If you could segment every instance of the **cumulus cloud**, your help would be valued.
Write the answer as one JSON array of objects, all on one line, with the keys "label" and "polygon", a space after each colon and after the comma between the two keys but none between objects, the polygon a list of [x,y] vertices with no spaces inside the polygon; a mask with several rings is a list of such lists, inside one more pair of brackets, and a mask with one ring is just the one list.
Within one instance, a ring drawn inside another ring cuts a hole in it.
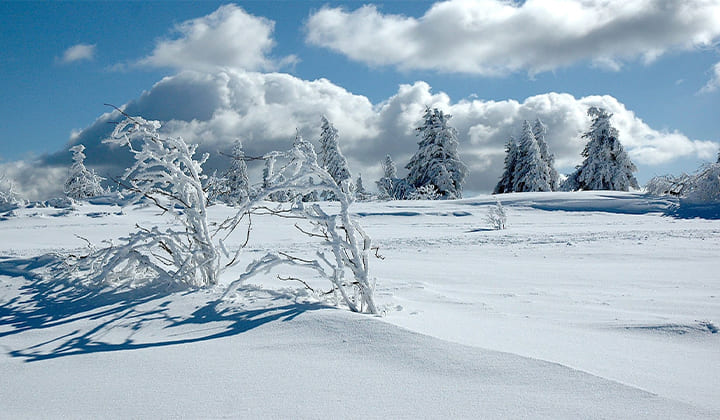
[{"label": "cumulus cloud", "polygon": [[174,26],[174,37],[158,40],[153,51],[149,56],[137,61],[138,65],[158,67],[166,67],[183,70],[196,70],[205,71],[226,68],[252,70],[271,70],[296,61],[295,57],[291,56],[276,60],[268,57],[275,44],[272,35],[274,28],[274,21],[252,15],[235,5],[229,4],[220,7],[214,12],[206,16],[186,21]]},{"label": "cumulus cloud", "polygon": [[77,44],[66,49],[63,54],[59,59],[59,63],[65,64],[85,60],[91,60],[94,58],[96,49],[96,44]]},{"label": "cumulus cloud", "polygon": [[543,72],[583,62],[610,69],[619,69],[624,61],[637,59],[650,63],[670,50],[712,45],[720,35],[720,2],[713,0],[668,1],[664,0],[528,0],[522,3],[503,0],[452,0],[434,4],[421,18],[381,13],[376,6],[367,5],[350,12],[342,8],[323,8],[310,16],[306,24],[308,43],[340,52],[353,60],[375,66],[395,66],[402,69],[429,69],[443,72],[488,75],[501,75],[514,71]]},{"label": "cumulus cloud", "polygon": [[701,89],[698,93],[710,93],[716,91],[720,86],[720,61],[713,66],[712,70],[712,74],[710,80]]},{"label": "cumulus cloud", "polygon": [[[612,96],[592,96],[577,98],[569,94],[549,93],[533,96],[523,100],[488,101],[476,98],[454,101],[444,92],[433,92],[430,85],[421,81],[400,86],[395,94],[380,103],[374,104],[364,96],[354,94],[324,79],[306,81],[287,74],[232,71],[209,73],[187,71],[164,79],[123,107],[127,113],[164,121],[163,130],[170,135],[183,137],[186,141],[200,144],[199,152],[209,152],[212,156],[204,171],[223,170],[230,163],[218,152],[227,152],[236,138],[242,138],[247,155],[259,155],[271,150],[285,150],[291,146],[297,127],[305,138],[317,141],[320,131],[320,115],[325,115],[339,128],[341,147],[356,177],[359,172],[370,187],[380,176],[380,162],[389,152],[404,176],[403,167],[417,148],[416,128],[426,106],[437,107],[453,115],[451,124],[458,130],[461,156],[471,170],[466,187],[469,191],[487,191],[492,189],[502,170],[505,143],[510,136],[519,134],[522,120],[540,118],[549,126],[547,140],[560,172],[568,172],[581,161],[580,153],[586,141],[580,135],[589,128],[588,106],[601,106],[613,113],[612,121],[620,133],[620,139],[634,161],[642,165],[660,165],[683,157],[713,159],[718,145],[709,141],[691,140],[681,133],[654,130]],[[87,165],[106,177],[118,177],[131,161],[129,153],[101,144],[112,128],[111,122],[121,119],[117,112],[107,112],[82,131],[74,133],[68,146],[80,143],[86,145]],[[15,178],[22,188],[35,197],[60,191],[70,163],[70,154],[64,150],[41,160],[7,172],[15,175],[29,170],[40,175]]]}]

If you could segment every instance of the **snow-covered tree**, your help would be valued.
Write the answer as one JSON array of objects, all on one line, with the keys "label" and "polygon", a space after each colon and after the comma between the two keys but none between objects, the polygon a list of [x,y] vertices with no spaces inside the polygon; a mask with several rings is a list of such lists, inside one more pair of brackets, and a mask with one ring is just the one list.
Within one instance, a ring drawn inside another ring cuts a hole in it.
[{"label": "snow-covered tree", "polygon": [[338,131],[326,117],[322,115],[321,122],[321,126],[319,162],[320,166],[328,172],[339,186],[344,181],[351,178],[346,159],[341,152],[338,143]]},{"label": "snow-covered tree", "polygon": [[518,147],[518,157],[515,165],[514,182],[512,191],[519,192],[543,192],[552,191],[549,169],[547,163],[543,158],[529,122],[526,119],[523,123],[522,130]]},{"label": "snow-covered tree", "polygon": [[429,184],[434,185],[442,198],[448,199],[462,198],[462,189],[467,173],[467,168],[460,160],[457,150],[458,146],[457,133],[455,129],[447,124],[451,117],[436,108],[434,109],[427,108],[423,117],[423,124],[416,129],[421,137],[418,150],[406,166],[409,172],[406,178],[407,182],[416,188]]},{"label": "snow-covered tree", "polygon": [[64,185],[64,192],[70,198],[80,200],[90,198],[106,193],[101,184],[104,179],[96,174],[93,170],[89,170],[85,167],[84,162],[86,156],[83,152],[85,149],[85,145],[79,144],[68,149],[73,153],[73,164],[70,169],[70,174]]},{"label": "snow-covered tree", "polygon": [[371,195],[364,187],[362,179],[361,174],[358,174],[358,176],[355,182],[355,196],[357,200],[362,201],[367,200],[371,198]]},{"label": "snow-covered tree", "polygon": [[515,140],[512,136],[507,142],[505,150],[506,153],[504,163],[504,170],[500,180],[494,189],[493,194],[499,194],[513,192],[518,154],[518,148]]},{"label": "snow-covered tree", "polygon": [[0,173],[0,211],[7,209],[11,209],[23,203],[16,189],[15,183],[4,173]]},{"label": "snow-covered tree", "polygon": [[381,163],[383,170],[383,176],[380,180],[376,181],[379,193],[379,197],[382,199],[386,199],[393,198],[393,190],[394,180],[397,179],[397,171],[396,166],[389,153]]},{"label": "snow-covered tree", "polygon": [[229,204],[236,204],[248,199],[250,195],[250,186],[245,156],[241,140],[238,139],[234,142],[231,156],[232,162],[223,179],[225,187],[221,198]]},{"label": "snow-covered tree", "polygon": [[591,128],[582,137],[589,140],[582,153],[584,160],[568,178],[565,182],[563,189],[570,190],[610,190],[627,191],[631,188],[638,188],[638,183],[633,174],[637,169],[624,150],[618,138],[618,132],[610,123],[611,114],[602,108],[592,107],[587,112],[592,118]]},{"label": "snow-covered tree", "polygon": [[550,153],[546,140],[547,128],[543,122],[537,117],[533,126],[533,134],[537,142],[542,158],[546,163],[548,167],[549,179],[549,183],[551,187],[551,190],[556,190],[558,187],[559,174],[554,167],[554,155]]}]

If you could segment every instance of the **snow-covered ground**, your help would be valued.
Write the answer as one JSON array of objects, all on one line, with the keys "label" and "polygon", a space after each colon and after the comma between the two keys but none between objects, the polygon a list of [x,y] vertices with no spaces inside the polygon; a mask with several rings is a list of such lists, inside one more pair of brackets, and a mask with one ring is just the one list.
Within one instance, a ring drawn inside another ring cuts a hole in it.
[{"label": "snow-covered ground", "polygon": [[[492,231],[484,218],[496,198],[487,196],[449,202],[357,203],[353,210],[385,258],[371,261],[383,317],[359,315],[318,303],[299,283],[278,281],[276,274],[297,274],[318,288],[328,285],[289,268],[255,277],[223,301],[223,288],[188,292],[143,288],[131,291],[85,290],[43,275],[57,252],[84,253],[87,238],[94,243],[123,236],[136,225],[168,223],[151,208],[124,208],[87,204],[70,211],[55,209],[22,209],[0,219],[0,418],[114,417],[277,418],[720,418],[720,357],[720,220],[681,218],[669,209],[672,203],[632,193],[585,192],[581,193],[520,193],[500,196],[508,212],[508,230]],[[271,248],[309,256],[316,245],[292,227],[294,220],[258,217],[253,220],[252,238],[243,254],[243,263],[222,275],[224,285],[237,278],[245,264]],[[210,209],[213,220],[222,220],[232,209],[217,205]],[[237,232],[236,245],[244,240],[243,232]]]}]

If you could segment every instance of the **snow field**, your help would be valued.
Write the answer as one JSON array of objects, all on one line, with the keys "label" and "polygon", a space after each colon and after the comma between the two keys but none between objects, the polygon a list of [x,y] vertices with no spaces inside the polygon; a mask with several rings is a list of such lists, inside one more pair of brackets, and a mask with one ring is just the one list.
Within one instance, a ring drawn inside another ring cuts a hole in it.
[{"label": "snow field", "polygon": [[[36,277],[48,260],[37,256],[52,251],[82,251],[86,243],[76,233],[95,243],[127,234],[136,223],[166,223],[155,209],[84,205],[69,213],[56,209],[22,209],[0,225],[0,418],[192,417],[407,418],[429,417],[494,418],[710,418],[720,415],[717,393],[720,378],[718,252],[720,248],[720,221],[662,216],[669,203],[630,193],[519,193],[499,196],[508,213],[508,230],[490,230],[484,217],[496,198],[487,195],[459,201],[358,203],[352,208],[384,258],[371,261],[371,274],[377,278],[377,299],[386,314],[378,319],[320,305],[299,283],[278,281],[276,274],[302,275],[289,269],[257,276],[230,298],[221,301],[222,288],[191,292],[144,289],[120,293],[111,290],[81,291],[59,282]],[[243,262],[221,276],[224,284],[236,279],[245,263],[271,249],[310,255],[316,245],[294,229],[292,220],[256,216]],[[232,211],[222,205],[209,208],[212,220],[221,220]],[[307,277],[313,287],[328,287],[322,280]]]}]

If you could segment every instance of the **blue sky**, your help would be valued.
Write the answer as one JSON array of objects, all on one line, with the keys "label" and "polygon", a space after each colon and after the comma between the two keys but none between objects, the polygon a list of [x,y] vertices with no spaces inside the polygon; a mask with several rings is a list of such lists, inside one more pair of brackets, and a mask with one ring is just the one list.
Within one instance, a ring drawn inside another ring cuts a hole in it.
[{"label": "blue sky", "polygon": [[[556,148],[559,166],[570,168],[581,145],[574,125],[553,115],[600,101],[615,107],[622,138],[640,168],[639,179],[669,171],[690,170],[715,155],[709,151],[720,142],[720,90],[719,41],[720,2],[681,2],[698,13],[653,0],[609,1],[603,7],[562,0],[531,1],[513,4],[493,0],[457,1],[441,3],[409,1],[379,2],[367,7],[365,2],[259,1],[230,3],[208,1],[190,2],[0,2],[0,89],[5,100],[0,104],[0,157],[4,162],[29,161],[66,149],[69,142],[90,141],[91,128],[107,109],[103,103],[122,105],[134,101],[144,110],[142,96],[164,77],[173,78],[167,88],[190,92],[203,74],[213,78],[223,71],[241,79],[247,71],[265,78],[258,84],[268,86],[268,74],[287,74],[293,78],[282,81],[318,95],[312,109],[337,116],[339,128],[349,139],[346,153],[358,172],[373,174],[379,169],[371,165],[386,153],[378,147],[402,136],[402,146],[391,147],[401,167],[415,140],[387,119],[392,115],[412,126],[411,105],[416,101],[448,108],[456,117],[462,143],[478,176],[471,184],[477,190],[486,189],[496,175],[503,139],[532,111],[550,120],[550,146]],[[250,45],[274,44],[237,60],[202,62],[210,39],[189,40],[199,25],[206,25],[216,42],[227,43],[228,51],[222,57],[245,51]],[[298,116],[303,113],[288,102],[282,112],[298,117],[292,121],[309,135],[316,133],[310,122]],[[229,36],[218,27],[234,18],[253,28]],[[316,93],[312,80],[326,78],[334,94]],[[346,100],[368,100],[371,106],[356,115]],[[179,42],[178,61],[167,53],[173,40]],[[250,127],[240,120],[250,115],[236,110],[236,126]],[[261,132],[236,134],[258,143]],[[544,106],[550,93],[569,94]],[[502,108],[513,114],[505,119],[495,116]],[[292,133],[288,126],[264,132]],[[187,141],[199,133],[182,129]],[[531,104],[524,101],[535,95],[546,95]],[[390,114],[394,102],[402,109]],[[189,107],[198,106],[185,95]]]}]

